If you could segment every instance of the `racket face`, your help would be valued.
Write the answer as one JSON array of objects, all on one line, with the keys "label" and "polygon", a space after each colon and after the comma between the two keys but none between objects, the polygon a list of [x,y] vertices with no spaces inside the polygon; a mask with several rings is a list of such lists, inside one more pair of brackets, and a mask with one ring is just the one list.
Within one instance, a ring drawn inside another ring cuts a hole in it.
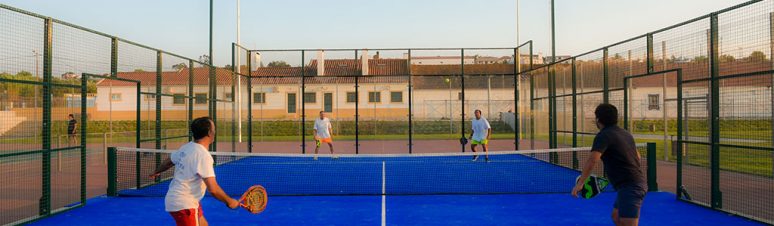
[{"label": "racket face", "polygon": [[267,203],[268,199],[267,198],[267,194],[265,188],[259,185],[256,185],[251,187],[245,192],[240,200],[240,202],[245,209],[254,214],[257,214],[265,210]]}]

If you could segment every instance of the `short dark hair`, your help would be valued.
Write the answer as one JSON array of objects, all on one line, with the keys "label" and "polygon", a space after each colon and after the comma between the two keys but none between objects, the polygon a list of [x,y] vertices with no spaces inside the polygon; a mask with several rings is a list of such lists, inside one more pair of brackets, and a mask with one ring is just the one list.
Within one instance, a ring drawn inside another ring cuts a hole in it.
[{"label": "short dark hair", "polygon": [[74,119],[74,115],[72,114],[67,115],[70,117],[73,117]]},{"label": "short dark hair", "polygon": [[616,125],[618,122],[618,111],[617,109],[614,105],[610,104],[604,103],[599,105],[598,105],[595,110],[595,115],[598,121],[605,126],[609,126]]},{"label": "short dark hair", "polygon": [[476,113],[481,113],[482,115],[482,111],[478,109],[474,110],[474,113],[478,112]]},{"label": "short dark hair", "polygon": [[201,117],[194,120],[193,121],[190,126],[190,130],[195,141],[205,137],[209,135],[210,130],[212,126],[212,121],[210,117]]}]

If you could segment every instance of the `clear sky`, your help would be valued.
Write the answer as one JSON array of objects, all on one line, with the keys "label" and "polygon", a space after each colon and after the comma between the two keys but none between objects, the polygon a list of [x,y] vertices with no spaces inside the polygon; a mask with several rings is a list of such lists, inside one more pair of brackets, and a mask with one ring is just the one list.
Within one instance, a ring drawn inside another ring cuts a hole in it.
[{"label": "clear sky", "polygon": [[[428,47],[516,47],[516,0],[241,0],[242,42],[246,47],[256,49],[305,48],[383,48]],[[104,0],[0,0],[1,3],[52,17],[195,59],[208,52],[208,0],[136,0],[126,1]],[[745,0],[556,0],[557,55],[575,55],[709,13],[726,7],[745,2]],[[550,54],[549,0],[521,0],[521,41],[534,40],[537,53]],[[215,0],[215,15],[214,56],[216,65],[230,64],[231,43],[236,40],[236,0]]]}]

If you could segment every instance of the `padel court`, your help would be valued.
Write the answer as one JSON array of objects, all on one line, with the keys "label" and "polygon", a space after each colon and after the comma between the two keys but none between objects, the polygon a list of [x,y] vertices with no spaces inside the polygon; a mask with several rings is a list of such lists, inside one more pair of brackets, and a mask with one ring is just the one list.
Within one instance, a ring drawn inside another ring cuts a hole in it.
[{"label": "padel court", "polygon": [[[593,199],[577,199],[569,196],[569,190],[579,173],[570,166],[573,158],[582,159],[587,151],[578,148],[553,150],[491,153],[489,162],[484,160],[472,161],[470,153],[434,154],[424,156],[378,155],[342,155],[335,159],[322,155],[318,161],[307,155],[262,155],[242,153],[216,153],[216,176],[225,191],[234,197],[254,183],[265,186],[270,196],[266,211],[255,216],[242,209],[230,210],[209,195],[201,202],[205,216],[211,225],[606,225],[611,221],[605,217],[611,212],[614,195],[611,188]],[[164,211],[163,197],[169,182],[162,180],[135,188],[120,189],[117,197],[99,197],[88,200],[88,205],[32,223],[32,225],[109,225],[118,222],[128,225],[173,224],[172,218]],[[642,213],[641,225],[761,225],[752,221],[677,200],[672,193],[651,192],[647,195]],[[115,155],[118,181],[133,181],[136,168],[130,164],[138,156],[168,155],[169,150],[119,149]]]}]

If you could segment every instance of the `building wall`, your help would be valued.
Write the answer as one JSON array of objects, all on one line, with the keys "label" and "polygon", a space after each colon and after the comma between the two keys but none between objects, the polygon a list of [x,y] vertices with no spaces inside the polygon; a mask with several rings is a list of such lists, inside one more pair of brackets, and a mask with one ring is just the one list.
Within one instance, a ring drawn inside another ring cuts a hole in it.
[{"label": "building wall", "polygon": [[[394,120],[408,118],[408,84],[396,83],[371,83],[360,85],[360,118]],[[247,95],[257,92],[266,92],[266,103],[252,103],[253,117],[268,120],[300,119],[302,96],[299,84],[253,86],[253,92],[242,91],[242,100],[247,102]],[[752,87],[721,90],[721,117],[730,118],[764,118],[771,117],[770,89],[766,87]],[[414,118],[420,120],[434,120],[458,118],[462,115],[458,89],[416,89],[413,93],[413,110]],[[660,87],[641,87],[631,90],[630,115],[632,119],[661,119],[666,109],[668,118],[676,118],[676,89],[672,87],[667,89],[666,104]],[[121,93],[122,97],[121,101],[109,102],[110,93],[107,88],[99,87],[96,100],[96,109],[89,108],[91,118],[97,120],[135,120],[136,89],[128,87],[113,87],[112,93]],[[354,84],[309,84],[305,91],[315,93],[316,103],[306,103],[306,116],[316,116],[323,108],[324,92],[333,94],[333,112],[328,114],[332,117],[347,119],[354,119],[355,103],[346,102],[346,93],[355,91]],[[482,110],[485,117],[494,118],[501,112],[514,111],[513,89],[491,89],[488,94],[486,89],[466,89],[465,96],[466,117],[470,117],[474,109]],[[167,119],[187,119],[187,104],[173,104],[173,97],[162,97],[162,118]],[[699,98],[688,101],[689,117],[704,117],[708,115],[706,99],[702,94],[685,93],[684,98]],[[602,100],[600,95],[578,96],[583,105],[579,105],[579,120],[590,120],[594,117],[593,110]],[[142,99],[141,108],[145,119],[155,117],[155,99]],[[565,105],[560,97],[557,104],[557,116],[571,118],[572,105]],[[218,108],[218,116],[230,116],[233,104],[220,102]],[[296,113],[288,113],[287,93],[296,93]],[[194,117],[207,115],[208,104],[195,104]],[[651,93],[659,96],[659,106],[653,109],[649,108],[648,97]],[[382,101],[378,103],[369,103],[369,92],[380,92]],[[623,103],[620,103],[622,92],[617,92],[610,98],[623,111]],[[391,92],[399,92],[403,95],[403,102],[391,102]],[[223,86],[219,90],[218,97],[223,100],[231,88]],[[523,113],[529,112],[529,102],[521,102],[518,110]],[[207,86],[195,87],[195,93],[207,93]],[[536,102],[536,112],[547,109],[541,102]],[[247,119],[247,111],[243,109],[242,118]],[[173,91],[180,87],[169,87]]]}]

